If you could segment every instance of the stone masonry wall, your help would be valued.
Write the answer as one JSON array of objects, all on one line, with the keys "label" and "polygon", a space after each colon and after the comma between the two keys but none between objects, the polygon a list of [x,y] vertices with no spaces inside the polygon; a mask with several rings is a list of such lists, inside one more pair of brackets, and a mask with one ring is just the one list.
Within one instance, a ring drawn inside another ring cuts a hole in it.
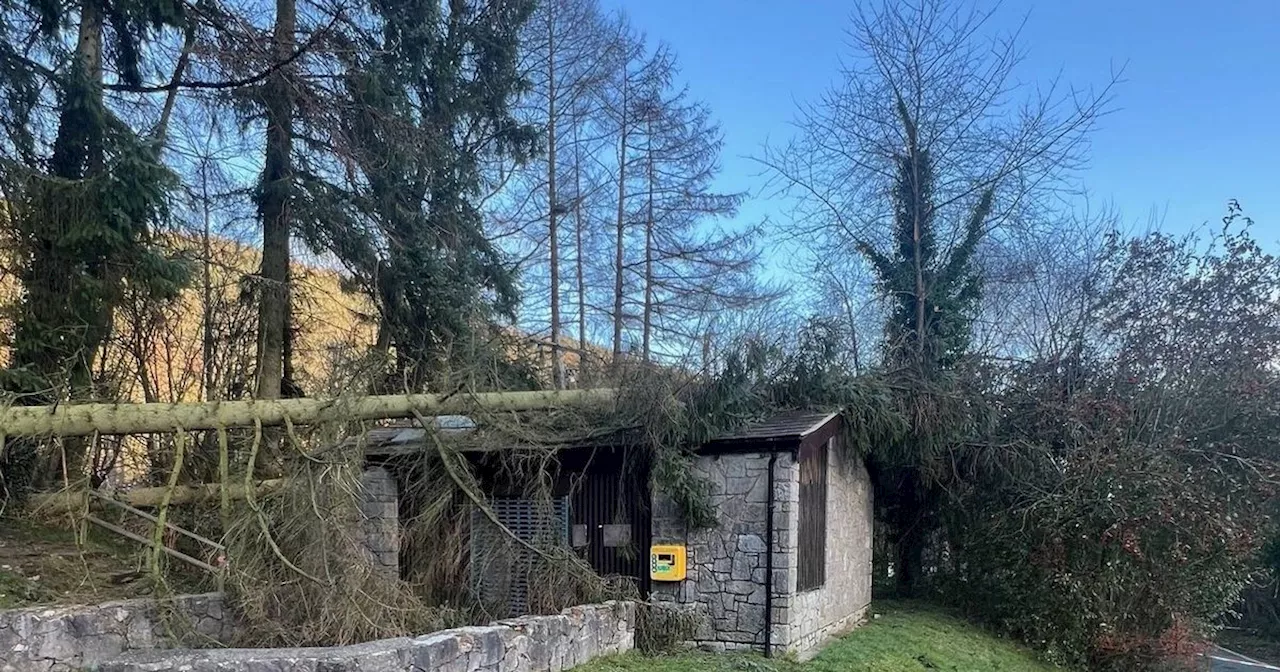
[{"label": "stone masonry wall", "polygon": [[[652,598],[655,602],[695,610],[701,623],[693,642],[703,649],[716,650],[763,649],[764,641],[766,592],[768,485],[769,454],[731,454],[698,457],[694,469],[712,483],[710,502],[720,521],[718,528],[687,532],[674,501],[656,492],[653,511],[653,543],[684,543],[688,554],[687,581],[676,583],[653,583]],[[776,456],[774,569],[777,586],[782,586],[788,568],[794,566],[794,552],[786,546],[788,514],[793,511],[797,495],[792,457],[782,452]],[[788,595],[775,590],[772,643],[776,651],[786,650]]]},{"label": "stone masonry wall", "polygon": [[212,644],[230,641],[235,627],[233,620],[224,609],[221,595],[215,594],[183,596],[164,602],[146,599],[120,601],[91,606],[41,607],[0,611],[0,672],[56,672],[79,669],[132,650],[146,650],[164,647],[176,639],[189,639]]},{"label": "stone masonry wall", "polygon": [[394,477],[383,467],[364,470],[361,481],[362,489],[360,506],[362,515],[360,532],[373,564],[390,579],[399,579],[400,531],[398,509],[398,489]]},{"label": "stone masonry wall", "polygon": [[[857,625],[865,616],[871,597],[872,567],[872,491],[869,476],[862,460],[844,458],[840,450],[832,448],[828,454],[827,533],[825,584],[819,588],[794,594],[789,605],[787,642],[789,650],[796,652],[804,659],[815,653],[825,642]],[[797,569],[794,563],[787,570],[786,584],[788,593],[794,593],[797,582]],[[798,529],[798,512],[793,505],[788,512],[788,531]],[[795,545],[788,532],[788,541]]]},{"label": "stone masonry wall", "polygon": [[[721,524],[715,529],[688,532],[672,499],[655,492],[653,512],[653,543],[684,543],[689,556],[686,582],[653,584],[652,595],[654,602],[694,610],[701,624],[692,644],[713,651],[745,649],[763,650],[765,591],[768,453],[699,456],[694,469],[712,483],[711,503]],[[829,452],[828,485],[826,583],[820,588],[797,594],[799,507],[799,466],[790,453],[777,453],[774,476],[773,621],[770,643],[774,653],[795,652],[803,658],[815,652],[826,640],[856,625],[864,616],[870,601],[871,580],[872,504],[869,478],[861,460],[843,460],[836,449]]]},{"label": "stone masonry wall", "polygon": [[597,657],[625,652],[633,648],[636,613],[635,602],[612,602],[574,607],[552,616],[530,616],[496,622],[492,626],[458,628],[416,637],[390,639],[348,646],[283,649],[235,649],[133,653],[98,667],[99,672],[158,672],[177,669],[187,672],[387,672],[557,672],[574,667]]}]

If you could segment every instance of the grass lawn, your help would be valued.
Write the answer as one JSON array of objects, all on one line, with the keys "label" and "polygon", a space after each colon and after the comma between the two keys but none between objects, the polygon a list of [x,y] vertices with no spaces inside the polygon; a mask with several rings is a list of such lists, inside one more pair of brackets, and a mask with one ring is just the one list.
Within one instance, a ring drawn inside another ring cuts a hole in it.
[{"label": "grass lawn", "polygon": [[1042,662],[1026,649],[958,619],[919,606],[894,603],[876,603],[872,611],[880,616],[826,648],[813,660],[803,664],[782,660],[767,660],[759,656],[688,653],[670,656],[648,657],[635,653],[597,661],[578,669],[593,672],[922,672],[934,670],[953,672],[1053,672],[1062,670]]}]

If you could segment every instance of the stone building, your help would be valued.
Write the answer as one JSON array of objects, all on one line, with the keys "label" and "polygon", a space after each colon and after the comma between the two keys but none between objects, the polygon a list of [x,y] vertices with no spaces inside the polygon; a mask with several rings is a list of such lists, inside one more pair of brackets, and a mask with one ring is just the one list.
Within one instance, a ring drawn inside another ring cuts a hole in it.
[{"label": "stone building", "polygon": [[[711,502],[719,524],[711,529],[686,530],[680,511],[663,492],[650,493],[648,451],[620,441],[562,447],[551,464],[553,507],[534,500],[486,468],[486,454],[469,454],[492,509],[505,527],[528,542],[546,538],[549,531],[602,575],[630,579],[641,597],[697,613],[701,624],[692,643],[706,649],[811,654],[826,640],[856,625],[866,612],[871,592],[872,492],[863,461],[845,449],[842,420],[838,413],[787,412],[701,445],[694,468],[712,484]],[[371,470],[366,475],[366,542],[377,563],[394,576],[397,559],[416,551],[397,538],[395,492],[411,487],[413,456],[424,450],[425,431],[419,427],[377,430],[366,438]],[[521,570],[520,547],[488,527],[487,514],[471,516],[469,573],[456,582],[469,586],[472,597],[488,603],[498,594],[512,617],[536,608],[528,570]],[[651,580],[648,553],[650,545],[683,545],[689,566],[685,580],[673,582]],[[453,418],[447,426],[438,419],[436,430],[455,434],[473,431],[476,425]],[[398,514],[412,517],[411,503],[401,497]],[[493,545],[505,542],[506,552],[495,555]]]},{"label": "stone building", "polygon": [[695,468],[710,481],[718,528],[687,530],[672,500],[655,492],[652,517],[653,543],[684,545],[687,553],[687,575],[684,581],[652,584],[651,600],[697,611],[701,625],[694,638],[698,646],[713,650],[749,649],[773,654],[793,652],[805,659],[827,640],[857,625],[866,613],[871,598],[872,564],[872,490],[863,460],[845,450],[840,415],[792,411],[705,444],[699,452]]}]

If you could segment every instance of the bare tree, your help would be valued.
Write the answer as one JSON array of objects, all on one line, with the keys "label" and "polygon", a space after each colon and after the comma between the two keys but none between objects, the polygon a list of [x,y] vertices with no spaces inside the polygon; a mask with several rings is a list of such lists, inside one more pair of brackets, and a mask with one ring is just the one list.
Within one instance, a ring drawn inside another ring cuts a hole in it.
[{"label": "bare tree", "polygon": [[817,102],[800,108],[797,137],[787,146],[769,148],[761,159],[780,189],[798,201],[789,233],[810,243],[813,254],[856,277],[864,265],[874,273],[877,293],[889,304],[885,325],[886,364],[902,378],[902,403],[917,410],[911,436],[877,455],[872,464],[880,509],[896,547],[895,571],[900,591],[909,595],[923,574],[923,553],[939,488],[920,467],[929,451],[946,442],[946,427],[931,424],[932,396],[971,349],[974,323],[985,284],[1009,269],[982,262],[998,258],[1001,247],[1017,247],[1040,233],[1059,197],[1076,189],[1074,177],[1086,158],[1089,134],[1108,107],[1115,76],[1099,91],[1079,92],[1056,80],[1041,88],[1025,87],[1014,76],[1023,54],[1015,35],[984,38],[992,13],[947,0],[916,0],[904,3],[864,4],[854,13],[849,38],[853,56],[844,66],[841,81]]},{"label": "bare tree", "polygon": [[744,195],[717,193],[712,187],[719,170],[720,132],[708,109],[675,81],[679,71],[674,53],[662,44],[650,53],[641,38],[626,38],[604,103],[616,155],[611,157],[612,183],[616,194],[613,212],[611,290],[612,349],[615,360],[623,355],[630,334],[641,358],[650,360],[660,348],[667,355],[702,348],[701,318],[727,308],[743,308],[770,295],[755,282],[758,256],[756,227],[733,230],[711,225],[715,219],[734,215]]},{"label": "bare tree", "polygon": [[602,105],[607,118],[616,156],[612,158],[613,174],[612,183],[616,190],[613,212],[612,250],[611,339],[613,357],[616,362],[623,354],[623,337],[627,314],[627,244],[632,214],[630,210],[632,183],[643,159],[637,154],[635,137],[642,121],[639,111],[639,91],[653,87],[649,82],[671,68],[669,51],[660,47],[652,56],[647,51],[644,38],[624,29],[619,35],[612,76],[602,96]]},{"label": "bare tree", "polygon": [[[854,13],[847,43],[852,55],[842,66],[841,81],[814,103],[803,105],[798,112],[798,135],[787,145],[767,147],[758,160],[766,167],[776,188],[796,198],[797,206],[785,232],[808,243],[809,251],[829,265],[836,259],[851,269],[866,262],[861,250],[890,251],[899,159],[904,148],[913,145],[931,164],[931,203],[926,214],[936,225],[932,234],[944,260],[965,241],[965,225],[974,207],[986,192],[992,192],[991,211],[982,224],[980,245],[985,247],[1009,232],[1034,233],[1055,219],[1047,215],[1063,197],[1078,190],[1074,178],[1087,157],[1089,133],[1110,107],[1115,74],[1098,90],[1080,91],[1055,78],[1042,86],[1027,85],[1014,76],[1025,54],[1015,34],[985,38],[994,10],[982,11],[948,0],[916,0],[906,3],[864,4]],[[930,288],[918,286],[923,308]]]},{"label": "bare tree", "polygon": [[[553,0],[540,4],[529,24],[529,34],[523,47],[530,53],[528,72],[533,85],[531,97],[537,100],[533,121],[542,127],[544,143],[542,198],[533,200],[546,222],[547,271],[553,385],[558,388],[565,387],[565,372],[562,349],[563,299],[568,293],[561,288],[562,232],[565,216],[572,214],[577,226],[582,224],[582,209],[580,144],[597,134],[598,130],[585,128],[594,121],[587,112],[606,77],[612,28],[602,15],[595,0]],[[562,173],[573,176],[571,184],[557,183]],[[581,292],[584,273],[579,269],[577,291]]]}]

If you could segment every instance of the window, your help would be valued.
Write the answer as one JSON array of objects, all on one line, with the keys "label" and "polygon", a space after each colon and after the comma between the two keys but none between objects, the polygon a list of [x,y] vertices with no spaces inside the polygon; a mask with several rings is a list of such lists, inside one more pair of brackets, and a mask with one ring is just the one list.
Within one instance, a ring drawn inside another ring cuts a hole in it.
[{"label": "window", "polygon": [[825,584],[827,483],[828,452],[831,440],[809,451],[802,450],[800,455],[799,478],[798,572],[797,591],[803,591],[818,588]]}]

